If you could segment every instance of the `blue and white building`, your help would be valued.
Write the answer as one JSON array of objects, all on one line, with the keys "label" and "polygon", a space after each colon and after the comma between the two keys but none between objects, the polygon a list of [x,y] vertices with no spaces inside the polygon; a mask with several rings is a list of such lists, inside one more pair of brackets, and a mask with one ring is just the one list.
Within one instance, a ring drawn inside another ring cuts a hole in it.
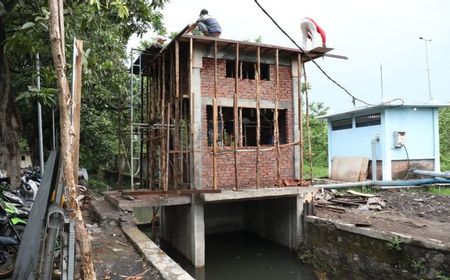
[{"label": "blue and white building", "polygon": [[377,164],[377,177],[385,180],[400,179],[404,178],[409,168],[415,168],[433,171],[440,171],[439,125],[438,108],[448,106],[448,104],[438,104],[404,105],[398,106],[382,104],[377,106],[362,108],[321,117],[328,120],[328,164],[330,171],[333,158],[337,156],[350,157],[367,157],[369,161],[369,173],[368,178],[372,178],[371,165],[375,158]]}]

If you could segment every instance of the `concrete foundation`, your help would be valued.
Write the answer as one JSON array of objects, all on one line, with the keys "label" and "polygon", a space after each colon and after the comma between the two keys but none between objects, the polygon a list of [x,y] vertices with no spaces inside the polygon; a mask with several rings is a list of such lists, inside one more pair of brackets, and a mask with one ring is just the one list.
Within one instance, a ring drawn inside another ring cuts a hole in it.
[{"label": "concrete foundation", "polygon": [[224,192],[216,194],[203,194],[203,197],[194,203],[186,205],[161,206],[161,238],[165,240],[191,261],[197,267],[203,267],[205,263],[205,234],[238,231],[248,231],[284,246],[295,249],[302,240],[303,230],[301,217],[303,206],[303,198],[306,193],[311,192],[314,188],[280,188],[276,189],[266,189]]}]

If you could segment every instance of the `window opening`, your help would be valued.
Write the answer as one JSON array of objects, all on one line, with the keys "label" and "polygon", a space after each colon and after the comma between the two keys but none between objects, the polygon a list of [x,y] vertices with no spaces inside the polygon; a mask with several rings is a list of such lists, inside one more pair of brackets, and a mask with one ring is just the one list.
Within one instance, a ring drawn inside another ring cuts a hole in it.
[{"label": "window opening", "polygon": [[[255,80],[256,76],[256,67],[257,67],[256,63],[241,61],[240,60],[239,67],[239,78],[242,79],[246,79]],[[224,76],[231,78],[235,78],[235,60],[226,60],[226,75]],[[270,79],[270,64],[262,63],[260,63],[261,76],[261,80],[265,80],[269,81]]]},{"label": "window opening", "polygon": [[364,127],[369,126],[380,125],[381,123],[381,113],[376,113],[372,114],[366,115],[356,117],[355,119],[356,127]]},{"label": "window opening", "polygon": [[[233,146],[236,138],[234,136],[234,116],[232,107],[219,107],[218,122],[218,142],[219,146]],[[242,131],[242,146],[257,146],[256,136],[257,126],[256,108],[240,108],[242,111],[242,118],[241,129],[238,131]],[[274,145],[274,109],[260,109],[260,145]],[[279,110],[279,118],[278,122],[279,126],[280,144],[285,144],[287,141],[287,122],[286,120],[287,110]],[[208,138],[208,146],[213,146],[213,118],[212,114],[213,110],[212,106],[207,106]]]},{"label": "window opening", "polygon": [[335,120],[331,122],[332,128],[332,130],[341,130],[348,129],[352,128],[352,118],[347,118],[345,119]]}]

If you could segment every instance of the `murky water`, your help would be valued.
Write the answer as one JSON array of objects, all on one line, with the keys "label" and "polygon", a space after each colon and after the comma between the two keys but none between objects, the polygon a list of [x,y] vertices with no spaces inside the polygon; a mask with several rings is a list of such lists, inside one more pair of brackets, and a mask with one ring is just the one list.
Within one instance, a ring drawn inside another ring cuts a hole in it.
[{"label": "murky water", "polygon": [[173,249],[164,244],[161,247],[191,275],[198,280],[251,280],[255,279],[260,280],[306,280],[317,279],[312,269],[299,261],[296,253],[286,248],[252,234],[241,232],[233,232],[233,233],[206,235],[206,266],[202,269],[196,269],[184,258]]}]

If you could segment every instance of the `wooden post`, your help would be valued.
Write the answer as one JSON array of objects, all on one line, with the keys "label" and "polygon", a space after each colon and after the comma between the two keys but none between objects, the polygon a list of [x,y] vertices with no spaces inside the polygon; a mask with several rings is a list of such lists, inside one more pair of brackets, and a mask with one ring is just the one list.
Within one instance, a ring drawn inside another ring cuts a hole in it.
[{"label": "wooden post", "polygon": [[[166,161],[166,148],[165,143],[166,143],[164,135],[165,130],[161,130],[161,134],[160,155],[161,158],[160,163],[160,171],[159,184],[161,189],[167,190],[166,181],[166,165],[165,167]],[[162,78],[162,83],[161,88],[162,86],[161,109],[161,114],[163,127],[168,130],[167,119],[165,118],[166,114],[166,99],[165,76],[166,76],[165,69],[165,54],[162,58],[162,68],[161,72]]]},{"label": "wooden post", "polygon": [[256,152],[256,188],[260,188],[260,133],[261,129],[260,116],[260,47],[257,47],[257,51],[256,82],[256,115],[257,119],[256,140],[256,145],[257,143]]},{"label": "wooden post", "polygon": [[191,187],[191,189],[195,189],[194,167],[195,169],[194,158],[194,140],[193,136],[194,126],[194,101],[192,80],[193,72],[193,40],[194,39],[190,38],[189,45],[189,87],[190,109],[190,148],[191,152],[189,154],[189,161],[190,165],[189,180]]},{"label": "wooden post", "polygon": [[74,41],[75,45],[76,53],[75,63],[73,71],[74,78],[73,81],[73,104],[72,127],[74,132],[74,136],[72,140],[72,154],[73,164],[74,180],[75,184],[78,184],[79,155],[80,128],[80,113],[81,105],[82,69],[82,61],[83,45],[83,41],[78,39]]},{"label": "wooden post", "polygon": [[238,135],[238,92],[239,86],[238,88],[239,70],[239,43],[236,43],[236,50],[235,54],[236,58],[235,63],[235,90],[233,102],[234,122],[234,157],[235,179],[235,185],[236,189],[239,189],[238,167],[237,154],[237,142],[239,138]]},{"label": "wooden post", "polygon": [[241,147],[244,145],[243,140],[243,109],[241,108],[239,108],[239,139],[238,146]]},{"label": "wooden post", "polygon": [[298,103],[299,116],[298,114],[299,121],[299,144],[300,148],[299,148],[300,170],[299,177],[300,181],[300,185],[303,186],[303,178],[304,160],[303,155],[304,157],[303,146],[303,115],[302,104],[301,83],[301,56],[302,55],[298,54]]},{"label": "wooden post", "polygon": [[[175,42],[175,69],[174,67],[175,75],[175,98],[174,102],[175,107],[174,126],[174,144],[175,150],[180,151],[180,128],[179,124],[180,120],[180,107],[179,109],[180,101],[180,90],[179,86],[180,84],[180,80],[179,69],[180,71],[179,62],[179,42],[177,39]],[[180,154],[176,153],[173,156],[173,169],[174,177],[173,175],[174,181],[173,183],[176,190],[178,188],[180,175],[179,173],[180,169]]]},{"label": "wooden post", "polygon": [[276,150],[276,156],[277,176],[277,182],[279,187],[281,187],[281,180],[280,159],[280,153],[279,120],[279,49],[276,49],[275,53],[276,67],[276,79],[275,100],[274,125],[274,131]]},{"label": "wooden post", "polygon": [[218,142],[217,144],[218,138],[218,130],[217,115],[218,111],[217,92],[217,41],[214,41],[214,86],[213,109],[213,189],[216,190],[217,188],[217,158]]},{"label": "wooden post", "polygon": [[167,120],[166,128],[167,126],[166,135],[166,145],[165,143],[166,150],[165,152],[166,156],[165,161],[166,159],[165,166],[165,189],[163,190],[167,191],[168,190],[169,178],[169,174],[170,154],[169,155],[170,148],[169,150],[170,142],[170,114],[171,108],[170,103],[167,109],[167,115],[166,122]]},{"label": "wooden post", "polygon": [[308,150],[309,166],[309,170],[311,182],[312,182],[313,176],[313,172],[312,165],[313,167],[312,160],[311,140],[310,115],[309,112],[309,101],[307,85],[307,79],[305,69],[303,65],[303,69],[305,88],[305,103],[306,117],[306,121],[308,141]]}]

